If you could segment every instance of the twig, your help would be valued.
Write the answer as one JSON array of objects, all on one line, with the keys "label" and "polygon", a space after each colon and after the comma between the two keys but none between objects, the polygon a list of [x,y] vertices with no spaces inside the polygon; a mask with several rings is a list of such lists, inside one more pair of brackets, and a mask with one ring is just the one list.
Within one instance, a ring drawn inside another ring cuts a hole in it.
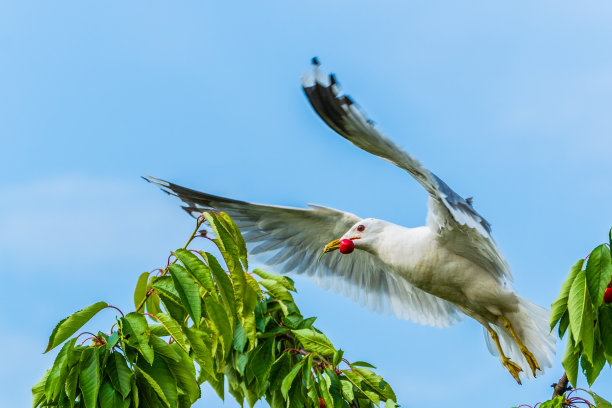
[{"label": "twig", "polygon": [[552,398],[563,395],[566,392],[571,388],[569,387],[568,386],[568,378],[565,372],[564,372],[562,377],[561,378],[558,383],[551,384],[554,389],[554,392]]}]

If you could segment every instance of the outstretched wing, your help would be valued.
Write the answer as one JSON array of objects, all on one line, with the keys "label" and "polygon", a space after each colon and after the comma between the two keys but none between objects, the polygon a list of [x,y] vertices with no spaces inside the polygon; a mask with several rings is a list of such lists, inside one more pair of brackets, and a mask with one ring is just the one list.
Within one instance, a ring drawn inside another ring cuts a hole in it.
[{"label": "outstretched wing", "polygon": [[279,272],[306,274],[318,285],[341,293],[377,312],[390,312],[401,318],[424,324],[443,327],[457,322],[463,317],[454,305],[414,287],[388,269],[378,257],[364,251],[356,251],[347,257],[337,252],[327,254],[317,261],[325,244],[342,235],[360,219],[356,215],[330,208],[313,205],[308,209],[266,205],[245,202],[207,194],[151,177],[144,177],[148,181],[159,186],[162,190],[181,199],[185,204],[182,208],[196,217],[203,211],[212,210],[224,211],[233,219],[242,232],[252,254],[260,257]]},{"label": "outstretched wing", "polygon": [[429,226],[438,231],[440,240],[450,249],[456,253],[469,259],[487,270],[500,281],[512,279],[508,265],[491,236],[490,224],[472,207],[471,200],[466,200],[455,192],[442,180],[423,166],[420,162],[405,152],[382,134],[355,103],[351,98],[343,94],[334,75],[325,76],[320,72],[318,59],[313,58],[313,74],[305,74],[302,80],[303,89],[309,101],[316,112],[332,129],[358,147],[384,159],[407,171],[426,189],[430,196],[427,222]]}]

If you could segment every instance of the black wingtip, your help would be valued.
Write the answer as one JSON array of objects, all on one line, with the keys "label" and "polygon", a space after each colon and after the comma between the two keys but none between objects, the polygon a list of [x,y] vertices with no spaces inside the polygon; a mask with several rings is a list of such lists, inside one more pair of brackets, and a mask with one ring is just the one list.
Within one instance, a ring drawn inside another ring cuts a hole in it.
[{"label": "black wingtip", "polygon": [[319,66],[321,65],[319,60],[318,57],[313,57],[311,60],[312,65]]},{"label": "black wingtip", "polygon": [[151,183],[151,180],[147,177],[151,177],[149,176],[141,176],[142,179],[149,183]]},{"label": "black wingtip", "polygon": [[332,73],[332,74],[329,75],[330,83],[330,85],[337,85],[337,80],[335,76],[336,75]]}]

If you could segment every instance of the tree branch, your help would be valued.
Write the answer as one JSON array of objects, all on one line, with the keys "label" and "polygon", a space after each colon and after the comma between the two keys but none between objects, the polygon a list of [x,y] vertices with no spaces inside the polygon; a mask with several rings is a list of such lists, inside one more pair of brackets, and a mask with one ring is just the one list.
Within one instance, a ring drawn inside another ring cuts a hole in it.
[{"label": "tree branch", "polygon": [[552,398],[563,395],[564,393],[570,389],[570,387],[568,387],[568,379],[566,373],[564,372],[562,377],[561,378],[558,383],[551,384],[554,389],[554,392]]}]

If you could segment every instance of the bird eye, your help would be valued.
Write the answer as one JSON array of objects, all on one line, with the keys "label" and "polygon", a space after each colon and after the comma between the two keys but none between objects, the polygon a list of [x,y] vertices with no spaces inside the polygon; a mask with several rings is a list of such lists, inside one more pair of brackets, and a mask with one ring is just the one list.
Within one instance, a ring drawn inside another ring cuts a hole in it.
[{"label": "bird eye", "polygon": [[364,225],[360,225],[357,227],[357,231],[362,232],[365,230],[365,226]]}]

